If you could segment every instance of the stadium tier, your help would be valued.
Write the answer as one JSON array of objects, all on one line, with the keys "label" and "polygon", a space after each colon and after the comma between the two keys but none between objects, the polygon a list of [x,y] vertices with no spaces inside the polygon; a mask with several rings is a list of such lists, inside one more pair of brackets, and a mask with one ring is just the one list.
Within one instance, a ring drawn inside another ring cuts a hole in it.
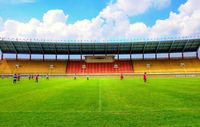
[{"label": "stadium tier", "polygon": [[87,63],[84,61],[69,61],[67,67],[66,72],[69,74],[75,74],[73,73],[82,74],[90,74],[94,73],[98,74],[105,73],[133,73],[133,68],[132,64],[130,60],[117,60],[117,61],[110,63]]},{"label": "stadium tier", "polygon": [[134,71],[136,73],[142,73],[146,72],[151,73],[171,73],[188,72],[200,72],[200,60],[198,59],[172,59],[168,60],[164,59],[162,60],[135,60],[133,61]]},{"label": "stadium tier", "polygon": [[171,73],[200,72],[200,60],[198,59],[170,59],[172,60],[165,59],[161,59],[159,60],[132,60],[134,61],[128,60],[115,60],[114,62],[104,63],[88,63],[82,60],[83,61],[77,61],[79,60],[73,61],[52,61],[30,60],[32,61],[26,60],[4,60],[0,62],[0,73],[3,74],[11,74],[15,73],[26,74],[75,74],[98,74],[131,73],[145,73],[143,72],[152,73]]},{"label": "stadium tier", "polygon": [[21,73],[22,74],[65,74],[65,70],[67,62],[65,61],[50,61],[32,60],[33,61],[25,60],[2,60],[0,64],[0,73],[5,74]]},{"label": "stadium tier", "polygon": [[[142,73],[146,72],[151,73],[165,73],[196,72],[200,72],[199,52],[200,42],[200,38],[192,39],[160,40],[162,41],[154,40],[150,40],[146,41],[142,40],[134,42],[130,41],[115,42],[103,42],[99,43],[95,42],[77,42],[79,41],[71,42],[33,42],[5,40],[0,40],[1,59],[0,64],[0,73],[5,74],[11,74],[15,73],[28,74],[74,74],[74,73],[81,74],[100,74],[123,73]],[[184,58],[184,53],[191,52],[197,53],[194,59],[188,59]],[[12,54],[16,55],[16,60],[4,59],[4,54]],[[171,53],[181,53],[182,57],[178,59],[171,59],[170,56]],[[30,55],[29,60],[20,60],[17,54],[23,54]],[[151,54],[155,55],[155,60],[145,60],[145,54]],[[34,54],[43,55],[43,59],[37,60],[32,60],[32,55]],[[159,59],[157,56],[162,53],[168,54],[168,58],[164,60]],[[45,55],[56,55],[55,60],[50,61],[45,59]],[[136,54],[140,54],[143,60],[132,60],[132,56]],[[58,61],[58,55],[66,55],[67,60]],[[81,59],[77,60],[73,60],[72,56],[79,55]],[[120,59],[119,55],[126,55],[126,60]],[[85,60],[82,60],[83,56],[85,56]]]}]

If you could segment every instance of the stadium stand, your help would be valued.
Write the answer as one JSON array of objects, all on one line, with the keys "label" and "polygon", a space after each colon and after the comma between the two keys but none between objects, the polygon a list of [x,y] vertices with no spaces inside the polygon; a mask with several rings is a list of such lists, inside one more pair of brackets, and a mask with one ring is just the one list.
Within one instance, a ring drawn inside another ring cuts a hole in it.
[{"label": "stadium stand", "polygon": [[171,60],[165,59],[162,59],[158,60],[132,60],[134,61],[128,60],[115,60],[115,62],[111,63],[88,63],[82,60],[75,60],[77,61],[72,60],[67,62],[68,61],[56,61],[28,60],[4,60],[0,61],[0,74],[11,74],[15,73],[26,74],[75,74],[73,73],[82,74],[101,74],[122,73],[145,73],[143,72],[152,73],[171,73],[196,72],[200,72],[200,60],[198,59],[169,59]]},{"label": "stadium stand", "polygon": [[1,63],[0,69],[0,73],[5,74],[21,73],[22,74],[65,74],[65,70],[67,62],[65,61],[50,61],[34,60],[28,61],[30,60],[3,60]]},{"label": "stadium stand", "polygon": [[87,63],[84,61],[69,61],[68,64],[66,71],[66,73],[71,74],[77,73],[78,74],[89,74],[94,73],[98,74],[103,73],[133,73],[133,69],[132,64],[130,60],[118,60],[112,63]]},{"label": "stadium stand", "polygon": [[169,59],[171,60],[166,59],[162,59],[160,60],[133,60],[134,72],[137,73],[142,73],[146,72],[151,73],[169,73],[186,72],[200,72],[200,60],[198,59]]},{"label": "stadium stand", "polygon": [[1,60],[0,63],[0,73],[3,74],[11,74],[13,70],[10,68],[6,60]]},{"label": "stadium stand", "polygon": [[[191,72],[200,72],[200,63],[198,58],[200,49],[200,38],[180,38],[161,40],[153,40],[119,41],[115,41],[111,42],[103,41],[100,43],[93,42],[93,41],[85,43],[83,39],[82,41],[51,42],[29,41],[29,42],[22,40],[10,40],[5,38],[0,41],[1,60],[0,63],[0,73],[5,74],[11,74],[15,73],[28,74],[75,74],[73,73],[82,74],[100,74],[123,73],[142,73],[146,72],[151,73],[168,73]],[[196,53],[195,59],[184,59],[184,53],[192,52]],[[170,54],[173,53],[182,53],[182,58],[176,59],[171,59]],[[16,55],[16,60],[4,59],[4,54],[11,54]],[[162,60],[157,57],[158,53],[163,53],[168,54],[168,59]],[[23,54],[30,55],[29,60],[20,60],[18,56],[19,54]],[[155,54],[155,60],[145,60],[145,54]],[[31,56],[35,54],[43,55],[43,59],[37,60],[32,60]],[[131,60],[133,54],[140,54],[143,60]],[[45,55],[56,55],[55,60],[45,60]],[[59,55],[66,55],[69,59],[61,61],[57,59]],[[124,60],[120,59],[119,55],[126,55],[130,56],[130,59]],[[70,57],[75,55],[79,55],[80,59],[75,61]],[[81,59],[84,55],[86,60]]]}]

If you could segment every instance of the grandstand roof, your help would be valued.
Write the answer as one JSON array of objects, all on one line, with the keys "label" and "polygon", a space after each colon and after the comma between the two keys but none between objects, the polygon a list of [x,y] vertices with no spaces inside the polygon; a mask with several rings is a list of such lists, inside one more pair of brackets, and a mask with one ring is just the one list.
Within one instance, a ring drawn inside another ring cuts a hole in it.
[{"label": "grandstand roof", "polygon": [[154,53],[166,53],[187,52],[195,52],[199,49],[200,45],[200,39],[186,39],[184,40],[171,40],[153,41],[123,42],[85,42],[87,43],[81,42],[73,42],[75,43],[69,42],[37,42],[27,41],[29,42],[22,41],[0,40],[0,49],[3,53],[7,53],[28,54],[133,54]]}]

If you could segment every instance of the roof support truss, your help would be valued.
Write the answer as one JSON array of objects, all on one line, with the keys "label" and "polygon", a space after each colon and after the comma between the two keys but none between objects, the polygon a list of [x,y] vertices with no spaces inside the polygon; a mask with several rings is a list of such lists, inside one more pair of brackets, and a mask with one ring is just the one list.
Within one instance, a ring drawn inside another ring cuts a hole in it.
[{"label": "roof support truss", "polygon": [[118,54],[120,53],[120,43],[118,43],[117,55]]},{"label": "roof support truss", "polygon": [[12,41],[10,41],[11,44],[16,54],[18,53],[16,48]]},{"label": "roof support truss", "polygon": [[188,44],[189,40],[188,39],[182,51],[183,52],[184,52]]},{"label": "roof support truss", "polygon": [[168,53],[170,53],[174,43],[176,42],[174,41],[173,41],[169,49]]},{"label": "roof support truss", "polygon": [[157,55],[158,51],[160,44],[160,40],[156,48],[156,53]]},{"label": "roof support truss", "polygon": [[[131,54],[136,53],[140,54],[149,53],[157,53],[161,52],[165,53],[178,52],[183,52],[187,51],[192,52],[196,52],[198,49],[200,45],[200,39],[186,39],[188,40],[160,41],[153,41],[147,42],[149,41],[137,42],[127,42],[125,43],[115,42],[110,43],[105,41],[104,42],[100,44],[96,44],[97,41],[96,41],[92,43],[73,43],[73,44],[69,42],[67,43],[59,42],[55,43],[51,42],[38,42],[12,41],[0,40],[0,50],[4,53],[22,53],[39,54],[37,53],[44,54],[49,54],[53,53],[58,54],[70,54],[79,55],[84,53],[91,54],[106,54],[104,55],[111,54]],[[89,47],[87,48],[84,50],[85,47]]]},{"label": "roof support truss", "polygon": [[26,45],[28,49],[30,55],[31,53],[32,55],[29,45],[28,47],[28,43],[26,41]]},{"label": "roof support truss", "polygon": [[142,53],[143,51],[143,55],[145,53],[145,49],[147,44],[147,40],[143,48],[143,49]]},{"label": "roof support truss", "polygon": [[44,54],[44,50],[40,42],[39,43],[40,47],[43,54]]}]

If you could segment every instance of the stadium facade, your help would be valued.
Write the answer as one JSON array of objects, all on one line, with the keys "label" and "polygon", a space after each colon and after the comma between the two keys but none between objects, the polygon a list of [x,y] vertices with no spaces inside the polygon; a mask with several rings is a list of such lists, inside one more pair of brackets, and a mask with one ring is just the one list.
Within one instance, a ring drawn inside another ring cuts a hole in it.
[{"label": "stadium facade", "polygon": [[[28,74],[32,73],[49,74],[98,74],[131,73],[129,74],[138,73],[145,73],[143,72],[154,73],[200,73],[200,64],[198,51],[200,46],[200,38],[194,38],[192,39],[176,39],[156,40],[118,41],[54,41],[50,42],[46,41],[42,41],[20,40],[6,40],[4,39],[0,40],[0,49],[2,53],[1,57],[0,68],[0,74],[11,74],[15,73]],[[184,53],[190,52],[195,52],[195,58],[190,58],[184,57]],[[4,59],[4,54],[12,54],[16,55],[15,59]],[[176,59],[171,59],[170,54],[177,53],[182,54],[180,58]],[[145,59],[145,54],[155,54],[155,59],[153,60]],[[31,58],[33,54],[38,54],[43,56],[42,59],[36,60]],[[18,57],[19,54],[25,54],[29,55],[29,59],[24,60]],[[138,60],[132,59],[132,55],[137,54],[142,55],[142,59]],[[45,55],[53,55],[57,56],[51,61],[45,59]],[[161,60],[158,56],[158,54],[163,54],[168,54],[168,58]],[[62,60],[58,59],[58,55],[65,55],[69,58],[67,60]],[[80,59],[76,60],[71,59],[70,56],[74,55],[81,55]],[[128,59],[120,59],[119,56],[124,55],[128,56]],[[85,56],[86,60],[82,58]]]},{"label": "stadium facade", "polygon": [[[157,58],[157,54],[160,53],[182,53],[182,58],[184,52],[196,52],[196,56],[198,57],[198,52],[200,45],[200,39],[178,39],[176,40],[167,40],[155,41],[151,40],[145,41],[114,41],[100,42],[96,41],[92,42],[80,41],[55,42],[35,41],[22,41],[4,40],[0,40],[0,49],[2,52],[2,54],[1,58],[3,59],[3,54],[6,53],[11,53],[16,54],[16,58],[18,58],[18,54],[30,54],[30,60],[31,58],[31,54],[41,54],[43,55],[48,54],[63,55],[67,54],[70,60],[70,55],[99,55],[97,54],[106,55],[112,55],[129,54],[131,58],[131,54],[142,54],[144,59],[144,54],[155,54],[155,58]],[[170,54],[169,57],[170,59]]]}]

